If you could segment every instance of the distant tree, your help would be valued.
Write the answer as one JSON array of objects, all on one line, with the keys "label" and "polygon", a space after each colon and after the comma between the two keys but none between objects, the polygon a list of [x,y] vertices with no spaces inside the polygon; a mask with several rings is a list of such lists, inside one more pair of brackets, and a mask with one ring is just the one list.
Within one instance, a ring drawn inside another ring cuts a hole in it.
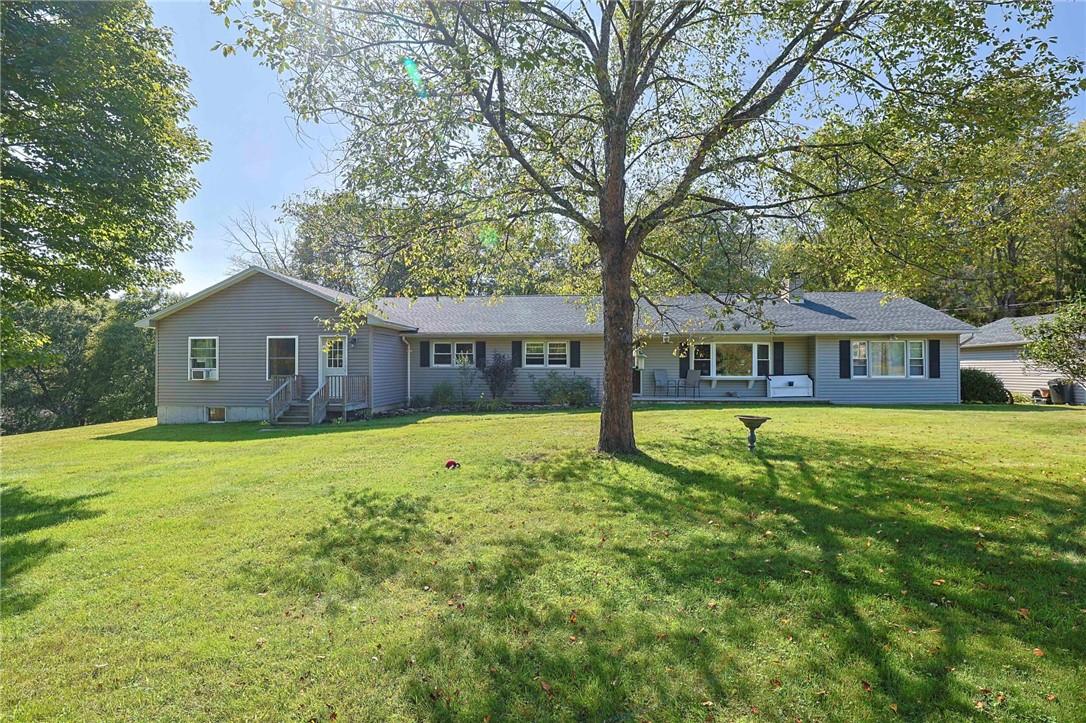
[{"label": "distant tree", "polygon": [[1036,366],[1053,369],[1063,377],[1074,382],[1086,382],[1086,296],[1081,300],[1063,305],[1051,319],[1043,320],[1035,325],[1019,327],[1019,332],[1027,339],[1022,355]]},{"label": "distant tree", "polygon": [[145,291],[125,296],[113,303],[104,317],[91,331],[87,344],[82,371],[86,398],[85,418],[88,424],[146,417],[155,415],[155,337],[150,331],[136,327],[135,322],[158,309],[182,299],[180,295],[160,291]]},{"label": "distant tree", "polygon": [[154,336],[146,330],[135,328],[134,323],[156,309],[178,300],[180,296],[160,291],[146,291],[124,296],[117,300],[106,299],[87,302],[60,301],[40,307],[25,303],[11,307],[16,321],[22,328],[36,328],[51,339],[48,346],[29,357],[25,364],[4,369],[0,388],[3,428],[6,434],[144,417],[154,415],[155,355]]},{"label": "distant tree", "polygon": [[192,226],[177,219],[176,206],[197,190],[192,167],[206,158],[208,150],[186,118],[194,102],[188,92],[188,73],[172,61],[170,31],[154,26],[147,2],[71,2],[53,1],[0,3],[3,37],[0,94],[0,157],[4,210],[0,230],[0,277],[3,283],[2,347],[5,367],[24,362],[47,342],[40,330],[17,325],[30,317],[14,310],[15,305],[29,303],[44,306],[58,299],[89,300],[110,291],[159,284],[169,280],[174,254],[183,248]]},{"label": "distant tree", "polygon": [[[835,117],[862,131],[881,119],[917,144],[949,143],[956,146],[1013,136],[1020,117],[1031,117],[1078,81],[1082,60],[1060,60],[1045,41],[1032,35],[1050,19],[1048,3],[879,2],[710,2],[662,3],[607,0],[596,5],[574,2],[296,2],[243,4],[238,0],[214,0],[213,7],[239,28],[237,43],[221,46],[228,54],[239,44],[285,75],[287,101],[301,118],[343,120],[351,131],[342,148],[345,189],[371,208],[383,209],[394,252],[422,288],[470,286],[473,265],[485,265],[492,273],[521,248],[494,246],[494,237],[533,238],[509,230],[546,218],[591,255],[583,286],[602,291],[604,382],[598,449],[609,452],[635,451],[630,366],[635,335],[635,279],[651,279],[654,293],[705,290],[726,311],[737,301],[720,295],[716,238],[731,243],[795,219],[815,200],[855,189],[826,189],[795,174],[796,158],[823,150],[809,129]],[[866,145],[876,152],[887,138],[861,132],[833,142]],[[699,222],[710,229],[695,244],[672,229]],[[1027,30],[1016,38],[1000,32],[1003,19]],[[1011,78],[1032,78],[1034,82],[1010,88]]]},{"label": "distant tree", "polygon": [[[810,222],[787,250],[790,264],[800,267],[817,288],[850,290],[867,286],[910,295],[975,322],[1041,312],[1064,297],[1074,283],[1075,232],[1070,223],[1078,199],[1086,197],[1086,125],[1069,127],[1061,112],[1046,111],[1033,123],[1026,123],[1017,137],[983,144],[951,144],[933,139],[917,142],[892,124],[880,124],[867,131],[885,138],[878,151],[847,145],[804,158],[801,170],[804,179],[817,178],[822,187],[854,189],[853,193],[821,199],[815,203]],[[817,135],[824,144],[851,137],[857,130],[830,126]],[[895,173],[886,173],[887,164],[894,164]]]}]

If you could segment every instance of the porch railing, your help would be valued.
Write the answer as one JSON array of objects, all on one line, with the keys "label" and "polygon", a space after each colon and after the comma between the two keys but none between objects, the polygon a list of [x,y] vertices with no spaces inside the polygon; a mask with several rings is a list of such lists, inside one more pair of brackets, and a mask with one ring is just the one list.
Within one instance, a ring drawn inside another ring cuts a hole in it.
[{"label": "porch railing", "polygon": [[273,390],[266,400],[268,416],[268,421],[274,422],[278,417],[290,404],[294,400],[300,397],[302,389],[302,375],[276,375],[270,381]]},{"label": "porch railing", "polygon": [[332,401],[340,403],[368,402],[369,382],[368,374],[351,374],[343,376],[332,376],[325,378],[329,386],[329,396]]},{"label": "porch railing", "polygon": [[309,408],[309,420],[310,424],[319,424],[324,421],[326,414],[328,405],[331,399],[330,392],[331,387],[330,380],[335,377],[328,377],[308,396],[307,401]]}]

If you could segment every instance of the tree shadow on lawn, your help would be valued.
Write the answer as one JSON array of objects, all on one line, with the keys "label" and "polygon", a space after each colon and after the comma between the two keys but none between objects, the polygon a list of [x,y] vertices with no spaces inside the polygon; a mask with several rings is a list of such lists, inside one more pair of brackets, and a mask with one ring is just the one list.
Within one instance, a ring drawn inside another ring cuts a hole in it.
[{"label": "tree shadow on lawn", "polygon": [[[398,580],[415,589],[425,580],[433,601],[408,640],[389,640],[382,657],[405,685],[406,702],[422,717],[448,721],[513,718],[611,720],[740,717],[755,707],[771,718],[886,718],[895,704],[906,718],[975,716],[977,700],[1027,718],[1059,713],[1041,698],[1044,673],[1082,669],[1086,649],[1075,601],[1086,599],[1081,560],[1082,495],[1068,483],[1023,484],[1014,472],[996,475],[932,453],[795,436],[768,441],[752,456],[738,440],[708,434],[646,443],[645,453],[620,459],[572,451],[511,461],[495,474],[494,486],[518,488],[526,506],[534,495],[547,496],[555,521],[530,510],[497,509],[490,529],[440,532],[433,507],[414,498],[363,497],[313,533],[304,551],[305,587],[342,596],[382,595],[376,587]],[[354,584],[332,583],[344,573]]]},{"label": "tree shadow on lawn", "polygon": [[48,556],[64,549],[67,545],[49,538],[32,541],[25,539],[25,535],[70,521],[91,519],[102,514],[101,510],[88,510],[85,506],[88,501],[109,494],[103,492],[64,498],[29,492],[20,486],[4,488],[0,493],[0,508],[4,517],[0,529],[0,577],[2,584],[0,591],[0,603],[4,616],[12,616],[24,613],[36,606],[46,595],[41,592],[21,590],[17,581],[23,574],[42,563]]},{"label": "tree shadow on lawn", "polygon": [[528,408],[489,412],[422,412],[341,423],[326,422],[319,425],[305,426],[276,426],[253,422],[237,422],[221,424],[196,423],[192,424],[157,424],[132,431],[96,436],[95,440],[122,441],[191,442],[231,442],[264,441],[276,439],[340,433],[361,432],[404,427],[433,419],[482,418],[492,416],[548,414],[574,415],[599,413],[598,409],[573,408],[565,409],[539,409]]}]

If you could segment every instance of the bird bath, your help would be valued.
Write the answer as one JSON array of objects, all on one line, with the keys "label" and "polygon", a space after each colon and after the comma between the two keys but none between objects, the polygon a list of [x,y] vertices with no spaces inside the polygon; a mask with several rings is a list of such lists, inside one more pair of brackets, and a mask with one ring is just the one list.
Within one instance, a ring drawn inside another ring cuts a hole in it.
[{"label": "bird bath", "polygon": [[754,452],[756,444],[756,430],[763,424],[772,418],[767,417],[748,415],[737,415],[737,418],[746,426],[749,431],[748,438],[748,447],[750,451]]}]

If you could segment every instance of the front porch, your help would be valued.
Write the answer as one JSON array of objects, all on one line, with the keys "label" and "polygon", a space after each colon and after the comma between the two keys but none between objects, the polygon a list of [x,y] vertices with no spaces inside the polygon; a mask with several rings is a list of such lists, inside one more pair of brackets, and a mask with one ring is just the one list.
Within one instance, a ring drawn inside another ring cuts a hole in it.
[{"label": "front porch", "polygon": [[266,400],[268,422],[277,425],[313,425],[323,423],[330,413],[337,412],[343,415],[353,411],[364,411],[371,408],[371,392],[368,374],[329,375],[319,381],[316,388],[309,395],[304,395],[305,381],[302,374],[273,376],[269,383],[272,390]]}]

